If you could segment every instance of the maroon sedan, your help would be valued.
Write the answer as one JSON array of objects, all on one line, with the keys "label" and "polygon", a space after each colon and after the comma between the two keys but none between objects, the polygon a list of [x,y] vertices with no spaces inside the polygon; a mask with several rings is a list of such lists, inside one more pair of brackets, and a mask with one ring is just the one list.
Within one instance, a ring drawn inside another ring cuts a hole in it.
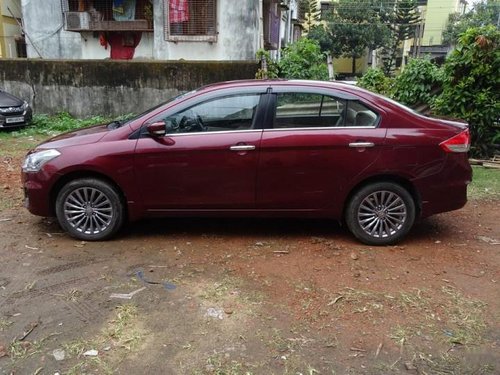
[{"label": "maroon sedan", "polygon": [[408,233],[416,219],[460,208],[466,203],[466,191],[472,175],[467,156],[470,140],[467,124],[425,117],[395,102],[362,89],[339,83],[304,81],[236,81],[207,86],[173,99],[126,122],[114,122],[61,135],[43,143],[29,153],[23,166],[23,180],[27,207],[35,215],[56,216],[61,226],[73,237],[84,240],[102,240],[112,237],[127,219],[131,221],[146,217],[185,216],[319,217],[342,220],[356,237],[365,244],[382,245],[395,243]]}]

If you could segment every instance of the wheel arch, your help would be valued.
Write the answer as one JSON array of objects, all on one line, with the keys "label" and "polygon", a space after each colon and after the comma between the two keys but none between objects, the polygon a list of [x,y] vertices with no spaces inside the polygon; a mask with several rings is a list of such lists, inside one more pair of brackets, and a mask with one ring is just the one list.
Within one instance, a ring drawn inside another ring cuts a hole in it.
[{"label": "wheel arch", "polygon": [[354,194],[362,188],[373,183],[384,182],[390,182],[395,183],[400,185],[408,191],[412,197],[415,204],[415,211],[416,217],[420,216],[422,210],[422,206],[421,199],[420,195],[413,184],[407,179],[403,177],[397,175],[391,174],[383,174],[369,177],[359,182],[352,188],[344,201],[343,205],[342,214],[342,221],[345,221],[345,216],[346,210]]},{"label": "wheel arch", "polygon": [[66,184],[70,182],[78,179],[89,178],[94,178],[100,180],[109,184],[116,190],[120,197],[126,219],[128,217],[128,213],[127,200],[124,192],[122,188],[112,179],[104,174],[95,171],[85,170],[80,171],[76,171],[70,172],[60,177],[53,186],[50,192],[49,200],[50,199],[49,205],[51,212],[51,214],[55,216],[55,210],[56,200],[58,195],[61,190]]}]

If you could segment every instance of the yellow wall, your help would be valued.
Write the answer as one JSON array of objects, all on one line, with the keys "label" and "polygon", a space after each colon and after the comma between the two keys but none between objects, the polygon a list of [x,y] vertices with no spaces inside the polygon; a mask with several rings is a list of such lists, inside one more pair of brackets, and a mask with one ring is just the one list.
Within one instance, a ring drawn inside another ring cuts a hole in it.
[{"label": "yellow wall", "polygon": [[0,58],[6,58],[17,57],[15,38],[16,35],[21,35],[21,29],[16,21],[12,16],[9,10],[13,13],[15,17],[21,19],[21,5],[19,0],[0,0]]},{"label": "yellow wall", "polygon": [[426,46],[431,45],[440,45],[442,41],[442,34],[447,22],[449,14],[460,11],[461,5],[460,0],[428,0],[427,6],[424,8],[425,26],[422,41],[422,45]]}]

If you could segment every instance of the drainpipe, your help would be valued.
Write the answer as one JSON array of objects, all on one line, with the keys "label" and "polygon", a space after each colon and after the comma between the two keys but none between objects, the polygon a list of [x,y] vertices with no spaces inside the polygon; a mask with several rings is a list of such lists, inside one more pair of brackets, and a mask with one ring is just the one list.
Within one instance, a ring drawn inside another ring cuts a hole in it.
[{"label": "drainpipe", "polygon": [[258,49],[264,49],[264,17],[263,0],[259,0],[259,11],[260,15],[259,30],[259,45]]}]

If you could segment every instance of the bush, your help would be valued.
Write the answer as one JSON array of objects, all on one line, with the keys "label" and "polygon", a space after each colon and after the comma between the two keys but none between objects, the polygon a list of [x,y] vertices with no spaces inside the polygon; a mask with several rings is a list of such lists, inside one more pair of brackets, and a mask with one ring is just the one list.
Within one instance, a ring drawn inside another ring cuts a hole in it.
[{"label": "bush", "polygon": [[325,60],[325,56],[321,51],[320,47],[317,41],[311,40],[306,38],[302,38],[284,48],[281,59],[279,63],[280,72],[280,76],[284,78],[297,79],[328,80],[328,69]]},{"label": "bush", "polygon": [[386,77],[384,73],[381,69],[377,68],[371,68],[366,71],[366,73],[357,81],[357,85],[361,87],[369,90],[373,92],[388,96],[390,96],[393,83],[393,79]]},{"label": "bush", "polygon": [[409,106],[414,106],[424,104],[431,105],[434,100],[432,93],[434,89],[438,89],[442,84],[443,79],[441,70],[433,63],[427,59],[411,59],[400,75],[395,78],[392,96],[394,99]]},{"label": "bush", "polygon": [[495,26],[471,28],[460,36],[458,45],[445,62],[444,66],[445,78],[442,94],[435,101],[434,110],[439,114],[466,120],[470,125],[472,140],[472,155],[479,157],[486,157],[492,155],[495,151],[495,144],[500,138],[500,126],[499,122],[500,112],[500,32]]},{"label": "bush", "polygon": [[265,60],[267,66],[267,70],[265,70],[261,67],[257,72],[255,78],[258,79],[269,79],[278,78],[278,65],[273,60],[270,55],[269,51],[263,49],[259,49],[256,54],[256,58],[262,63],[262,60]]}]

